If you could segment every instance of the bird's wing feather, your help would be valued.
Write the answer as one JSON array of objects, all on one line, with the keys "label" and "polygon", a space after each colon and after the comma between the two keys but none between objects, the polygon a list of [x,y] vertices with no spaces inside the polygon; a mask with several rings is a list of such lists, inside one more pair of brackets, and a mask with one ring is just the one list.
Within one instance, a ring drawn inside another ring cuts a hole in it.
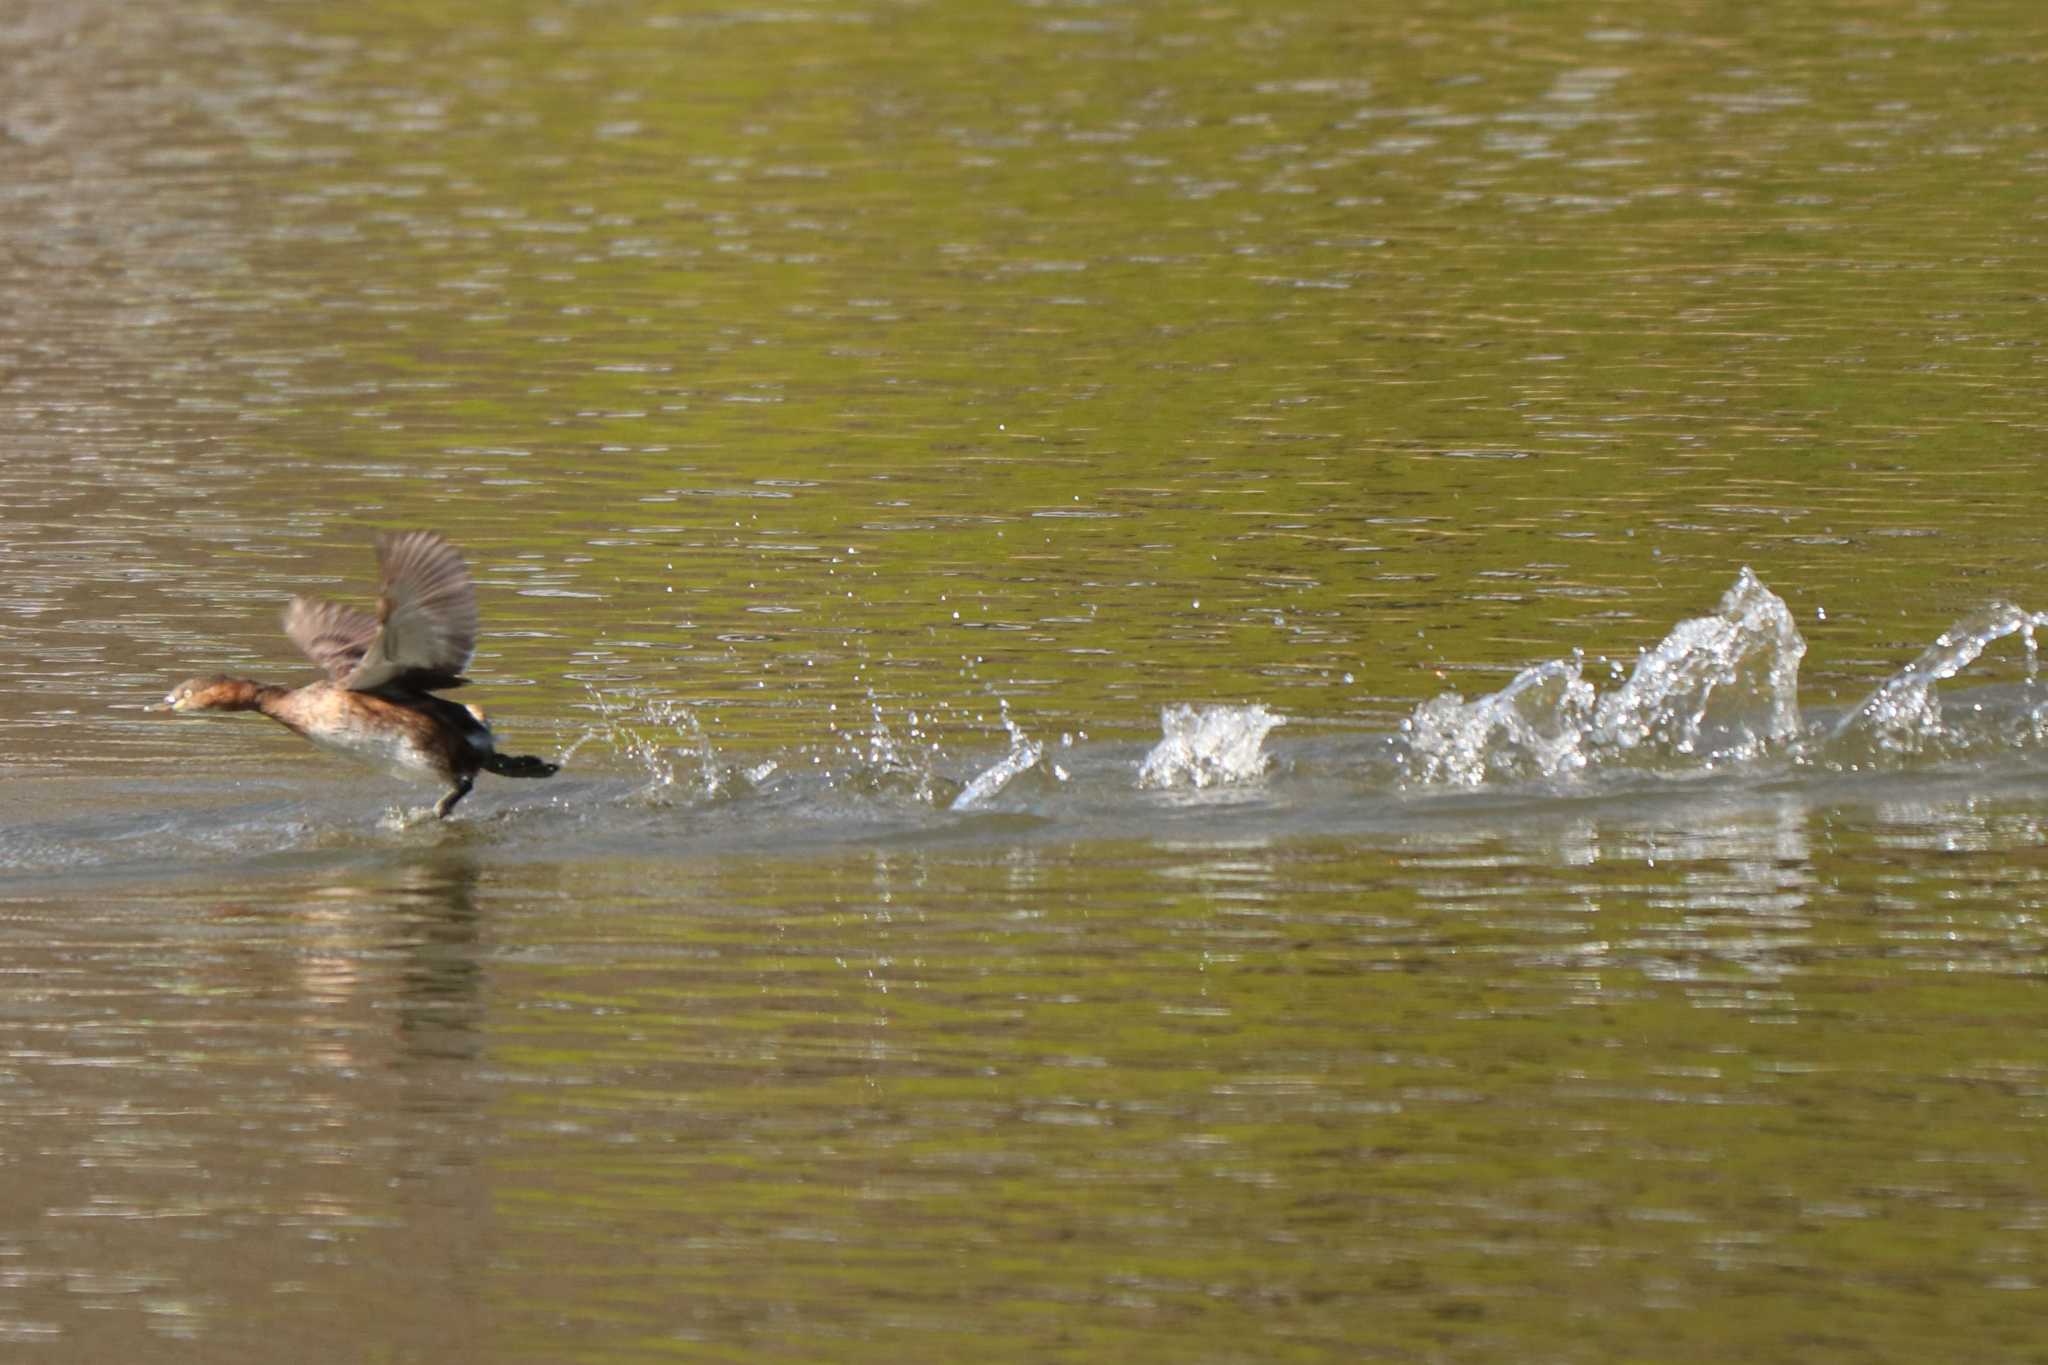
[{"label": "bird's wing feather", "polygon": [[396,682],[423,689],[459,685],[461,673],[473,654],[479,625],[474,589],[461,555],[442,537],[434,532],[421,531],[380,535],[377,545],[381,579],[376,632],[353,667],[337,680],[350,690],[367,691]]},{"label": "bird's wing feather", "polygon": [[315,598],[294,596],[284,614],[283,628],[294,644],[337,683],[356,669],[379,632],[378,621],[366,613]]}]

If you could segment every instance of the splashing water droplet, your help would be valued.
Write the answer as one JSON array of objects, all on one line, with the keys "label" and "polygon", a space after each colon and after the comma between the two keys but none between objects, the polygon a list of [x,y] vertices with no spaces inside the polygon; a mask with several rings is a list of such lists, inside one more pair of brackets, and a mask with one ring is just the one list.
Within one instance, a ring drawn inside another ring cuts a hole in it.
[{"label": "splashing water droplet", "polygon": [[1267,734],[1286,720],[1258,705],[1196,707],[1181,703],[1161,710],[1163,737],[1140,764],[1138,786],[1149,788],[1202,788],[1249,781],[1263,774],[1269,761],[1262,744]]},{"label": "splashing water droplet", "polygon": [[2023,611],[2012,603],[1992,602],[1942,633],[1917,659],[1872,691],[1864,700],[1838,719],[1827,736],[1830,743],[1862,738],[1883,751],[1915,754],[1942,737],[1942,709],[1935,690],[1939,683],[1956,675],[1979,657],[1990,643],[2018,632],[2027,642],[2031,679],[2035,647],[2033,630],[2048,621],[2048,616]]},{"label": "splashing water droplet", "polygon": [[1411,779],[1424,784],[1475,786],[1487,781],[1560,776],[1583,767],[1586,761],[1584,739],[1594,700],[1594,688],[1580,677],[1580,662],[1576,657],[1525,668],[1502,690],[1468,703],[1458,693],[1447,693],[1420,706],[1402,726],[1409,743],[1405,761]]},{"label": "splashing water droplet", "polygon": [[1408,742],[1403,761],[1412,782],[1473,787],[1489,780],[1558,779],[1624,754],[1711,763],[1755,759],[1800,737],[1797,673],[1806,646],[1785,603],[1744,567],[1713,614],[1680,622],[1657,646],[1642,653],[1624,682],[1602,697],[1583,677],[1580,655],[1526,668],[1502,690],[1470,702],[1452,692],[1419,706],[1402,728]]}]

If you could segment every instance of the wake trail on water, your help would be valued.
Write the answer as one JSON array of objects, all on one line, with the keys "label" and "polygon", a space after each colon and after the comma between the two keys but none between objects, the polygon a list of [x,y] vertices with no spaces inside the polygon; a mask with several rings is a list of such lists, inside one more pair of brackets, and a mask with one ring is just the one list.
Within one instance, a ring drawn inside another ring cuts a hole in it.
[{"label": "wake trail on water", "polygon": [[[2036,633],[2048,617],[1996,600],[1953,624],[1912,660],[1847,708],[1804,712],[1797,692],[1807,645],[1784,601],[1744,567],[1711,613],[1682,621],[1600,688],[1582,651],[1525,667],[1498,689],[1469,699],[1453,691],[1419,704],[1393,732],[1367,734],[1250,704],[1172,704],[1161,709],[1158,738],[1139,744],[1091,741],[1084,730],[1035,735],[1000,701],[1004,746],[998,754],[949,753],[919,710],[890,711],[871,694],[865,723],[828,726],[829,739],[764,758],[734,759],[720,749],[687,702],[592,690],[586,728],[557,756],[564,770],[546,784],[493,784],[453,822],[365,817],[366,786],[311,787],[279,778],[194,792],[188,780],[118,782],[86,804],[0,823],[0,870],[60,875],[280,857],[371,855],[390,845],[466,839],[546,855],[596,850],[769,849],[881,839],[1013,838],[1030,829],[1058,836],[1157,838],[1200,821],[1203,837],[1262,837],[1397,829],[1447,820],[1507,827],[1617,795],[1638,807],[1701,799],[1854,799],[1855,783],[1881,800],[1934,779],[1972,791],[2037,788],[2048,729],[2048,689],[2040,680]],[[1990,646],[2013,636],[2024,646],[2024,679],[1982,661]]]},{"label": "wake trail on water", "polygon": [[[1172,704],[1161,709],[1159,738],[1142,749],[1031,735],[1002,701],[1000,721],[1009,743],[994,759],[949,756],[914,709],[892,722],[872,695],[868,725],[837,734],[829,748],[742,768],[723,762],[688,707],[667,700],[644,703],[634,715],[594,693],[600,722],[571,745],[565,760],[588,746],[611,750],[645,772],[637,799],[658,804],[699,804],[809,784],[812,809],[838,803],[963,815],[1023,811],[1050,819],[1093,813],[1103,803],[1365,798],[1384,803],[1465,791],[1511,791],[1534,801],[1623,783],[1652,787],[1713,776],[1902,771],[1934,760],[2026,754],[2048,739],[2048,692],[2039,687],[2036,632],[2048,617],[1997,601],[1955,623],[1917,658],[1845,710],[1808,716],[1799,705],[1799,674],[1808,647],[1786,603],[1745,566],[1710,614],[1681,621],[1603,691],[1590,677],[1583,652],[1525,667],[1500,689],[1469,699],[1454,691],[1420,703],[1391,735],[1275,741],[1276,729],[1314,725],[1255,704]],[[1945,710],[1937,687],[1965,674],[1993,642],[2016,634],[2026,646],[2026,684],[2016,690],[1981,689],[1962,707]]]}]

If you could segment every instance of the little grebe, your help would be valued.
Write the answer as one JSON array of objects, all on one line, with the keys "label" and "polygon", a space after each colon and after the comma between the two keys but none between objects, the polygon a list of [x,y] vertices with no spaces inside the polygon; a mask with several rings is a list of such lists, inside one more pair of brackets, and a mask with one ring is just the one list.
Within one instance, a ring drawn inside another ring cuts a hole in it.
[{"label": "little grebe", "polygon": [[329,678],[292,688],[218,675],[187,680],[171,691],[158,709],[185,712],[257,710],[313,742],[383,765],[404,776],[432,775],[448,785],[433,811],[444,819],[469,791],[479,770],[510,777],[545,778],[559,767],[537,757],[498,754],[481,711],[431,694],[463,685],[479,628],[475,593],[466,567],[455,547],[435,532],[381,534],[375,547],[381,572],[377,616],[307,597],[294,597],[283,616],[284,631]]}]

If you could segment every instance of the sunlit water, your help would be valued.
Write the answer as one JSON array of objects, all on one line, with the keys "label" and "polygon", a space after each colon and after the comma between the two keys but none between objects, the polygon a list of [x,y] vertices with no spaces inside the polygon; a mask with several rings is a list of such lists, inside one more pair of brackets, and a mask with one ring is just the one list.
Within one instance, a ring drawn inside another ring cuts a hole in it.
[{"label": "sunlit water", "polygon": [[[1042,4],[850,7],[53,5],[0,18],[0,673],[0,1355],[12,1360],[1833,1360],[2032,1359],[2047,1332],[2041,1011],[2048,685],[2039,676],[2040,246],[2039,15],[2021,3],[1660,9]],[[472,692],[513,748],[564,764],[548,782],[483,781],[450,823],[421,816],[434,794],[351,767],[252,717],[176,720],[140,709],[194,672],[304,679],[276,617],[297,590],[366,603],[374,529],[443,529],[474,565],[486,628]]]}]

